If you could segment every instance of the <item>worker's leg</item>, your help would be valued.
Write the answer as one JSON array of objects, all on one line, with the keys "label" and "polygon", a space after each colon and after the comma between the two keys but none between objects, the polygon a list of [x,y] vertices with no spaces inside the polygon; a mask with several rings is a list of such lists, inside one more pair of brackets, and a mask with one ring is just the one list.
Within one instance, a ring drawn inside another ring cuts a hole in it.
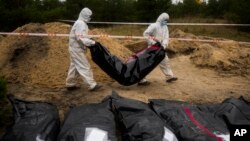
[{"label": "worker's leg", "polygon": [[166,58],[164,58],[160,64],[159,63],[160,68],[166,77],[167,80],[165,81],[170,82],[178,80],[177,79],[177,77],[175,77],[171,69],[170,62],[169,57],[168,59],[167,53],[165,57]]},{"label": "worker's leg", "polygon": [[72,57],[70,57],[70,66],[68,72],[68,74],[66,80],[66,87],[72,87],[76,86],[76,77],[77,71]]},{"label": "worker's leg", "polygon": [[90,65],[86,57],[84,52],[83,51],[81,52],[76,52],[72,51],[72,53],[71,51],[73,59],[75,66],[75,67],[80,75],[84,78],[84,81],[88,84],[90,89],[94,88],[97,84],[94,79],[93,76],[92,69],[91,71]]}]

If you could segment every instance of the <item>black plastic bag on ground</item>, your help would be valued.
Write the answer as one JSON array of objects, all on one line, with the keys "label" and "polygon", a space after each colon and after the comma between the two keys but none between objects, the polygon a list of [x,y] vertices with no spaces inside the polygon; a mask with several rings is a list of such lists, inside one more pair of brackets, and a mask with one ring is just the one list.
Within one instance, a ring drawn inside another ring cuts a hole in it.
[{"label": "black plastic bag on ground", "polygon": [[16,99],[13,97],[8,97],[11,102],[13,107],[14,121],[13,125],[8,129],[6,133],[3,137],[1,141],[56,141],[56,139],[60,129],[60,121],[59,117],[58,110],[54,105],[48,103],[40,102],[30,102]]},{"label": "black plastic bag on ground", "polygon": [[223,101],[222,104],[220,104],[219,108],[216,109],[214,113],[214,116],[217,117],[222,118],[229,127],[232,125],[250,125],[250,105],[248,101],[247,101],[242,97],[238,99],[234,98],[230,98]]},{"label": "black plastic bag on ground", "polygon": [[100,68],[112,78],[122,85],[128,86],[131,85],[135,84],[145,77],[150,72],[164,59],[165,55],[165,51],[162,46],[158,43],[152,46],[141,51],[135,55],[131,56],[127,63],[123,63],[119,58],[111,54],[110,53],[106,48],[99,43],[94,44],[96,45],[90,47],[90,48],[92,59]]},{"label": "black plastic bag on ground", "polygon": [[58,141],[117,141],[116,132],[116,126],[114,114],[112,112],[110,106],[110,102],[108,98],[101,103],[95,104],[87,104],[71,109],[66,118],[62,128],[58,137]]},{"label": "black plastic bag on ground", "polygon": [[158,115],[165,121],[165,123],[171,127],[179,140],[182,141],[229,141],[229,131],[225,123],[220,119],[214,117],[213,113],[209,113],[215,109],[209,109],[209,107],[198,108],[200,107],[198,106],[178,101],[158,100],[150,100],[150,104]]},{"label": "black plastic bag on ground", "polygon": [[130,99],[123,98],[119,96],[115,93],[113,91],[113,95],[109,98],[112,99],[112,103],[114,112],[118,115],[119,124],[121,129],[122,129],[122,137],[123,141],[163,141],[164,133],[164,124],[158,116],[152,111],[148,105],[148,104],[138,101]]}]

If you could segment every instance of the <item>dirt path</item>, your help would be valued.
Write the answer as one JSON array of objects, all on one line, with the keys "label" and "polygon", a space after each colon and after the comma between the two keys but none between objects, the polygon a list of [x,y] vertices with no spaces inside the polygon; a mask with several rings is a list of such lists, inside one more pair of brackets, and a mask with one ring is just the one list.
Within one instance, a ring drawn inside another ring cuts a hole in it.
[{"label": "dirt path", "polygon": [[101,82],[104,86],[101,91],[95,92],[88,92],[86,86],[84,85],[78,90],[71,92],[66,91],[64,88],[59,88],[53,89],[49,88],[33,87],[22,86],[17,84],[13,84],[9,85],[9,93],[13,94],[17,97],[27,100],[36,101],[44,101],[53,103],[57,105],[61,118],[63,119],[65,113],[68,111],[69,107],[79,105],[86,103],[96,103],[101,101],[105,97],[111,94],[112,90],[115,90],[118,94],[122,96],[139,100],[146,102],[150,99],[159,99],[180,100],[189,102],[194,103],[217,103],[222,102],[226,98],[243,96],[250,101],[250,83],[249,78],[238,76],[223,76],[219,75],[216,71],[208,69],[203,69],[196,67],[191,62],[188,56],[179,56],[171,59],[172,66],[174,73],[178,76],[179,80],[176,82],[169,84],[165,82],[164,76],[159,68],[157,68],[148,75],[147,79],[152,82],[150,86],[139,86],[135,85],[131,86],[120,86],[117,82],[111,83],[107,83]]},{"label": "dirt path", "polygon": [[119,86],[115,84],[112,86],[118,89],[120,94],[129,97],[143,98],[144,101],[147,101],[148,98],[154,98],[158,99],[162,98],[164,99],[181,100],[194,103],[213,103],[220,102],[226,98],[233,96],[238,97],[242,95],[249,99],[250,99],[250,80],[244,77],[235,76],[225,77],[218,75],[218,73],[212,70],[198,68],[189,61],[189,56],[181,56],[171,60],[172,66],[174,73],[178,76],[179,80],[177,82],[169,84],[165,83],[164,76],[159,68],[155,69],[148,77],[148,80],[152,82],[152,85],[145,87],[141,87],[133,86],[126,89]]}]

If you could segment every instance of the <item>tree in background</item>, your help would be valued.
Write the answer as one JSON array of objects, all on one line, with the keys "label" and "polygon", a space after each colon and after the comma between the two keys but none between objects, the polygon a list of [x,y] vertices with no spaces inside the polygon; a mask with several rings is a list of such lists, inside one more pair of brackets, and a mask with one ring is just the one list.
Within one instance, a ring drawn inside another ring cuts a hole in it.
[{"label": "tree in background", "polygon": [[123,5],[121,4],[123,4],[122,0],[107,0],[107,2],[106,0],[103,8],[102,17],[102,19],[105,21],[122,21],[123,19],[122,15],[120,14],[124,12]]},{"label": "tree in background", "polygon": [[200,14],[199,7],[200,4],[195,0],[183,0],[183,6],[182,4],[183,13],[181,14],[185,15],[184,14],[188,16],[200,15],[198,14]]},{"label": "tree in background", "polygon": [[31,22],[36,22],[43,23],[56,21],[59,19],[67,19],[76,20],[81,9],[85,7],[89,7],[93,12],[92,18],[96,21],[119,21],[142,22],[154,22],[156,18],[160,13],[164,12],[168,12],[172,18],[179,18],[187,16],[190,17],[201,17],[218,18],[230,20],[234,23],[250,23],[250,18],[249,14],[250,10],[250,0],[211,0],[207,3],[196,0],[183,0],[183,3],[173,4],[172,5],[171,0],[67,0],[64,2],[57,0],[0,0],[0,18],[1,26],[0,24],[1,31],[10,31],[18,27]]},{"label": "tree in background", "polygon": [[[82,8],[83,7],[86,5],[87,5],[88,0],[66,0],[66,2],[62,3],[65,5],[62,5],[66,8],[64,9],[67,9],[64,16],[63,17],[63,18],[68,19],[72,19],[76,20],[78,18],[80,11]],[[91,0],[94,1],[98,1],[96,0]]]},{"label": "tree in background", "polygon": [[171,5],[171,0],[137,0],[137,2],[135,4],[136,9],[135,13],[137,16],[137,20],[144,22],[154,22],[157,17],[161,14],[161,13],[166,12],[170,13],[169,12]]},{"label": "tree in background", "polygon": [[135,5],[135,1],[133,0],[123,0],[123,12],[121,14],[120,20],[134,22],[132,21],[136,22],[138,21],[136,12],[137,12],[136,6]]},{"label": "tree in background", "polygon": [[0,0],[0,17],[2,26],[1,29],[4,30],[8,30],[6,31],[12,30],[27,23],[32,22],[38,22],[43,23],[47,22],[54,21],[57,19],[63,18],[65,13],[66,13],[65,8],[62,4],[62,3],[57,0],[6,0]]},{"label": "tree in background", "polygon": [[227,9],[228,9],[227,7],[223,6],[223,4],[219,1],[221,1],[225,2],[229,0],[209,0],[208,3],[204,0],[183,0],[183,3],[172,4],[170,8],[171,12],[171,16],[172,15],[175,17],[183,17],[187,16],[190,17],[194,16],[199,17],[206,17],[219,18],[223,17],[224,8]]},{"label": "tree in background", "polygon": [[0,14],[1,24],[5,27],[0,27],[3,28],[7,27],[10,28],[15,28],[17,24],[18,25],[22,25],[28,22],[28,18],[26,14],[25,13],[25,8],[30,6],[33,1],[34,0],[1,0],[0,3]]},{"label": "tree in background", "polygon": [[206,7],[204,13],[207,15],[205,16],[210,16],[216,18],[218,18],[222,16],[222,9],[220,9],[218,0],[209,0],[209,1]]},{"label": "tree in background", "polygon": [[58,1],[60,0],[42,0],[41,10],[41,14],[42,16],[43,22],[47,22],[54,21],[54,20],[63,18],[64,17],[63,13],[64,14],[66,9],[64,9],[63,5]]},{"label": "tree in background", "polygon": [[165,12],[170,13],[170,8],[172,3],[171,0],[156,0],[157,4],[156,2],[156,14],[158,17],[161,13]]},{"label": "tree in background", "polygon": [[[248,0],[240,0],[234,1],[236,0],[230,0],[231,2],[229,10],[226,14],[227,18],[233,22],[236,23],[250,24],[250,1]],[[250,31],[250,27],[241,27],[240,29],[243,31]]]},{"label": "tree in background", "polygon": [[184,14],[182,7],[183,9],[183,3],[179,3],[171,5],[170,9],[169,10],[169,14],[170,14],[172,18],[178,18],[183,16],[183,12]]},{"label": "tree in background", "polygon": [[230,10],[230,5],[232,4],[232,0],[219,0],[218,3],[218,8],[220,11],[220,15],[221,13],[220,17],[225,18],[225,14]]},{"label": "tree in background", "polygon": [[68,0],[64,3],[67,10],[67,14],[65,16],[66,19],[72,19],[76,20],[77,19],[81,9],[85,7],[86,7],[90,8],[93,12],[93,14],[92,18],[96,21],[124,21],[124,19],[135,19],[134,17],[135,13],[132,12],[135,10],[134,5],[134,1],[132,0]]},{"label": "tree in background", "polygon": [[176,18],[179,17],[177,18],[188,16],[188,17],[195,16],[202,16],[205,8],[205,2],[202,2],[198,0],[183,0],[183,3],[172,4],[170,8],[170,12],[172,16]]},{"label": "tree in background", "polygon": [[139,21],[146,22],[152,22],[153,18],[152,17],[156,18],[155,17],[157,16],[156,11],[156,0],[137,0],[137,2],[135,4],[136,10],[137,8],[136,12],[137,18]]}]

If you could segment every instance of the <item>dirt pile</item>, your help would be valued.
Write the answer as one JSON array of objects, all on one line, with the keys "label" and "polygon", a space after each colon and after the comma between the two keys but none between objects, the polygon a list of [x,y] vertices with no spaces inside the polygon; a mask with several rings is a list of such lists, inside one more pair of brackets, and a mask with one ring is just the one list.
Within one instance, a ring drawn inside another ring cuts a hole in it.
[{"label": "dirt pile", "polygon": [[[47,87],[63,87],[65,82],[69,65],[68,42],[68,37],[32,37],[8,36],[1,40],[0,45],[1,49],[0,54],[0,67],[1,71],[7,78],[9,82],[16,83],[22,83],[26,85],[36,86],[37,85]],[[68,34],[70,30],[70,25],[65,24],[56,22],[57,23],[38,24],[34,23],[28,24],[18,28],[13,32],[22,32],[45,33],[57,33]],[[110,39],[97,39],[104,45],[113,53],[119,57],[126,58],[131,55],[131,52],[127,49],[114,40]],[[108,82],[113,80],[103,72],[91,61],[90,62],[94,75],[95,79],[102,82],[104,81]],[[99,34],[104,34],[96,29],[90,32],[92,33]],[[87,53],[88,59],[91,60],[90,53]]]},{"label": "dirt pile", "polygon": [[140,41],[136,41],[130,44],[125,45],[127,48],[133,52],[137,52],[143,49],[145,49],[148,45],[148,44],[145,39],[144,41],[138,40]]},{"label": "dirt pile", "polygon": [[232,43],[220,43],[216,45],[213,46],[209,44],[204,44],[200,45],[198,49],[192,54],[190,58],[195,65],[202,67],[208,67],[216,69],[221,74],[234,74],[249,77],[250,71],[250,48],[242,47],[233,41]]},{"label": "dirt pile", "polygon": [[[170,33],[170,37],[172,38],[169,42],[168,50],[169,54],[189,54],[193,52],[197,47],[198,49],[199,43],[195,42],[185,41],[179,41],[176,39],[173,38],[184,38],[198,39],[198,37],[194,35],[189,33],[185,33],[182,31],[178,29],[176,30],[175,30]],[[147,47],[148,46],[146,40],[138,40],[140,41],[133,42],[129,44],[126,44],[125,46],[132,51],[135,52],[142,49]]]},{"label": "dirt pile", "polygon": [[173,38],[169,41],[169,45],[168,49],[170,53],[175,54],[190,54],[196,49],[197,49],[200,43],[199,42],[189,41],[180,41],[174,38],[192,39],[198,39],[198,37],[192,34],[188,33],[186,33],[178,29],[175,30],[170,33],[170,38]]},{"label": "dirt pile", "polygon": [[[196,66],[203,67],[212,68],[216,70],[222,74],[233,74],[247,76],[250,74],[250,48],[244,45],[240,45],[239,43],[234,41],[221,38],[216,38],[201,36],[196,36],[192,34],[184,32],[178,29],[176,29],[169,34],[171,39],[167,50],[170,57],[177,55],[190,55],[191,60]],[[210,43],[191,41],[181,41],[174,38],[192,39],[213,40],[222,40],[227,42],[216,42]],[[147,42],[141,41],[125,46],[134,51],[134,48],[145,48]]]},{"label": "dirt pile", "polygon": [[212,68],[220,72],[220,73],[233,74],[247,76],[250,74],[250,48],[246,46],[241,45],[237,42],[234,41],[221,38],[215,38],[200,36],[196,36],[192,34],[186,33],[183,32],[179,30],[176,30],[172,32],[170,36],[173,38],[186,38],[191,39],[214,40],[222,40],[227,42],[217,42],[211,43],[183,41],[171,40],[169,49],[173,52],[179,54],[191,54],[190,60],[196,65],[200,67],[207,67]]},{"label": "dirt pile", "polygon": [[[99,38],[93,39],[98,42],[99,42],[103,45],[108,48],[111,53],[117,56],[121,59],[125,61],[129,58],[128,57],[132,55],[132,52],[125,47],[121,44],[120,45],[119,41],[113,38],[101,37],[103,38]],[[95,35],[105,35],[105,34],[104,30],[98,29],[94,29],[90,31],[90,34]]]}]

